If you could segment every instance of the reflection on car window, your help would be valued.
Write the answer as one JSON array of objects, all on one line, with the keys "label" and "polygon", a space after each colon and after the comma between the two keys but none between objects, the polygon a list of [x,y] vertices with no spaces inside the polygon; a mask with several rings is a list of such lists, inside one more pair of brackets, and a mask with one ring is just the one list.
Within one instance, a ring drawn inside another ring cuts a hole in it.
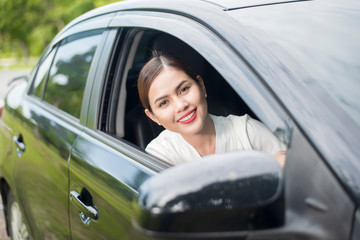
[{"label": "reflection on car window", "polygon": [[80,112],[82,101],[84,91],[89,69],[95,52],[100,39],[101,35],[94,35],[67,42],[60,46],[55,57],[54,62],[50,70],[50,74],[45,93],[44,100],[58,108],[78,118],[80,116]]},{"label": "reflection on car window", "polygon": [[44,87],[48,73],[53,57],[54,57],[55,50],[54,48],[51,52],[45,59],[41,64],[37,72],[33,87],[33,92],[32,94],[37,97],[42,98],[42,95]]},{"label": "reflection on car window", "polygon": [[[351,26],[355,19],[359,20],[359,15],[357,11],[350,12],[346,15],[336,13],[331,10],[325,9],[334,7],[330,4],[322,3],[323,14],[310,14],[306,21],[312,22],[311,26],[304,24],[303,19],[298,18],[298,13],[308,6],[299,4],[297,8],[290,9],[281,4],[271,7],[279,9],[285,8],[281,11],[287,14],[276,14],[277,11],[269,11],[262,8],[252,8],[247,11],[232,11],[231,15],[237,18],[241,19],[242,24],[252,31],[260,30],[269,35],[278,45],[289,53],[331,96],[349,115],[360,126],[360,103],[359,99],[360,85],[359,77],[360,73],[359,63],[360,59],[357,49],[359,44],[359,35],[357,31],[347,31],[343,26]],[[334,39],[333,35],[335,30],[344,33]],[[324,26],[323,22],[329,23]],[[286,18],[286,23],[282,20]],[[306,33],[310,35],[305,37]]]}]

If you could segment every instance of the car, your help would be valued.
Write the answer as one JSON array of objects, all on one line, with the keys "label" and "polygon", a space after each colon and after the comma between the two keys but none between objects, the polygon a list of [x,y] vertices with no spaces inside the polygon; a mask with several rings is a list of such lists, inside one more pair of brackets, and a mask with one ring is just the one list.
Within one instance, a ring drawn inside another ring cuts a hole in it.
[{"label": "car", "polygon": [[[0,112],[0,166],[1,192],[8,233],[14,239],[277,239],[360,240],[360,103],[359,99],[360,85],[360,3],[354,0],[337,1],[267,0],[242,1],[198,0],[177,1],[173,0],[135,0],[115,3],[85,13],[67,25],[51,42],[28,78],[13,81]],[[146,117],[139,102],[136,84],[139,71],[154,50],[165,52],[178,58],[192,67],[204,80],[207,89],[209,112],[216,115],[247,114],[263,123],[287,146],[285,167],[281,168],[272,157],[258,151],[243,151],[212,155],[198,161],[172,166],[146,153],[144,147],[164,129]]]}]

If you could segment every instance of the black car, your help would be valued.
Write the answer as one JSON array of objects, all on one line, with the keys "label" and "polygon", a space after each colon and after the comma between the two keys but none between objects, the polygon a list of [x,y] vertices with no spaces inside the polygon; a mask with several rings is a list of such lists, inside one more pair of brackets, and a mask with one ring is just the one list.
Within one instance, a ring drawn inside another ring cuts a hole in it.
[{"label": "black car", "polygon": [[[178,1],[166,0],[137,0],[115,3],[89,12],[74,20],[54,38],[27,80],[15,81],[6,97],[0,120],[0,167],[1,191],[8,232],[13,239],[286,239],[360,240],[360,2],[355,0],[337,1],[331,0],[295,1],[263,0],[243,1],[197,0]],[[192,67],[204,80],[207,90],[210,113],[223,116],[248,114],[264,123],[287,147],[286,165],[282,170],[272,158],[263,153],[243,151],[209,156],[201,160],[177,166],[171,166],[145,152],[144,147],[163,130],[147,118],[139,102],[136,83],[140,69],[149,58],[153,50],[163,51],[180,59]]]}]

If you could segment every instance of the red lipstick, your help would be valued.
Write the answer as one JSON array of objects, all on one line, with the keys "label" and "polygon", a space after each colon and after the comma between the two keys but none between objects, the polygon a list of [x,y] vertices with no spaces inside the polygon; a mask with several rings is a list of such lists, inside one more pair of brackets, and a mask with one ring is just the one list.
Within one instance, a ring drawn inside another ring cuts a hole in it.
[{"label": "red lipstick", "polygon": [[188,112],[179,119],[178,122],[182,123],[183,124],[188,124],[192,122],[196,117],[197,113],[196,109],[194,109]]}]

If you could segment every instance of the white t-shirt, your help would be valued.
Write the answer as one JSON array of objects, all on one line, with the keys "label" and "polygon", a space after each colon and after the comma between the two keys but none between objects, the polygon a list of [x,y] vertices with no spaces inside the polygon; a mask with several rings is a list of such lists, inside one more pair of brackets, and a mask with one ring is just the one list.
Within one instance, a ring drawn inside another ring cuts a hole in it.
[{"label": "white t-shirt", "polygon": [[[260,122],[251,118],[247,115],[240,116],[230,115],[226,117],[210,115],[210,116],[214,123],[216,135],[216,149],[215,153],[220,153],[239,150],[260,150],[273,156],[277,151],[285,149],[285,146],[279,142],[277,138]],[[148,153],[173,165],[177,165],[183,163],[195,160],[202,158],[195,148],[184,140],[182,136],[178,133],[167,130],[163,130],[158,137],[153,140],[147,145],[146,150]]]}]

